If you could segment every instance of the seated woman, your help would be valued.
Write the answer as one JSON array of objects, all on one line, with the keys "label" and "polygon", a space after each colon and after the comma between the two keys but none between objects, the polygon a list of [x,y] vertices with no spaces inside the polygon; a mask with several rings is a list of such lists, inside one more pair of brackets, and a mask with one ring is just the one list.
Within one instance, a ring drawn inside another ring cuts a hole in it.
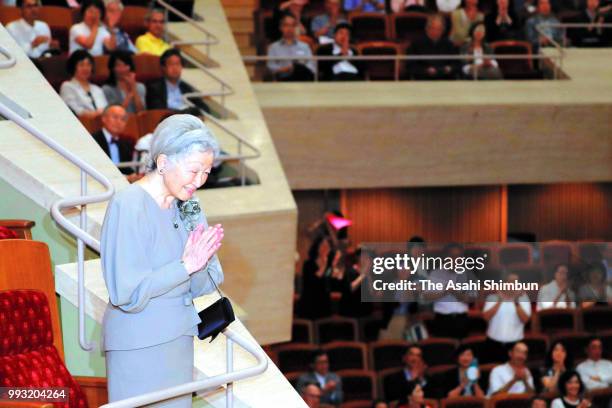
[{"label": "seated woman", "polygon": [[104,109],[108,104],[105,95],[101,88],[94,84],[90,83],[94,64],[93,58],[86,50],[76,50],[69,58],[67,64],[67,70],[72,79],[62,83],[60,90],[60,96],[73,112],[78,116],[93,118],[101,115]]},{"label": "seated woman", "polygon": [[402,398],[398,403],[397,408],[432,408],[432,406],[425,401],[425,397],[423,389],[418,382],[411,381],[407,383],[406,392],[406,397]]},{"label": "seated woman", "polygon": [[451,25],[450,40],[457,46],[463,45],[469,38],[469,32],[472,25],[478,22],[484,21],[484,15],[478,8],[478,0],[464,0],[464,6],[451,13]]},{"label": "seated woman", "polygon": [[587,282],[581,286],[578,292],[579,299],[581,300],[581,308],[588,308],[598,304],[603,305],[608,305],[612,304],[612,287],[606,283],[606,272],[603,265],[601,263],[597,263],[588,266],[586,276]]},{"label": "seated woman", "polygon": [[70,28],[69,37],[69,50],[70,54],[80,49],[89,51],[90,55],[97,56],[102,55],[106,51],[115,49],[117,43],[111,37],[110,33],[102,23],[105,13],[104,4],[99,0],[84,0],[81,6],[81,12],[82,22],[74,25]]},{"label": "seated woman", "polygon": [[486,30],[484,22],[478,22],[473,24],[469,31],[470,41],[461,48],[461,55],[473,56],[473,59],[468,59],[462,69],[464,76],[469,79],[502,79],[502,74],[496,60],[491,58],[483,58],[482,55],[490,55],[493,53],[490,47],[485,42]]},{"label": "seated woman", "polygon": [[561,374],[569,370],[573,369],[573,359],[566,346],[562,341],[558,340],[552,344],[546,356],[545,367],[543,370],[541,379],[543,388],[543,392],[555,392],[558,388],[558,384]]},{"label": "seated woman", "polygon": [[568,408],[572,407],[581,408],[587,408],[592,406],[590,401],[582,397],[585,388],[579,374],[575,371],[571,370],[563,373],[559,379],[558,388],[561,396],[553,400],[551,404],[551,408]]},{"label": "seated woman", "polygon": [[135,68],[131,53],[124,51],[114,51],[109,58],[108,67],[110,74],[107,82],[102,88],[109,104],[115,104],[123,106],[128,113],[135,113],[146,109],[146,88],[144,84],[136,81],[134,72]]},{"label": "seated woman", "polygon": [[447,397],[474,396],[484,398],[485,394],[477,380],[472,380],[468,378],[468,368],[475,363],[475,358],[473,350],[468,346],[461,346],[456,350],[457,364],[457,368],[449,373],[444,382],[446,394]]}]

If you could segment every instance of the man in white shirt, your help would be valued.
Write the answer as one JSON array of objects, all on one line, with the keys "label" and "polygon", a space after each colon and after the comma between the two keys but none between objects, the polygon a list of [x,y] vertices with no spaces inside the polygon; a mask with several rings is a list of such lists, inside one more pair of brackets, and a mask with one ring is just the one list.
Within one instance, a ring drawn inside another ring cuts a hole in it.
[{"label": "man in white shirt", "polygon": [[553,281],[541,287],[538,296],[537,311],[553,308],[576,308],[576,303],[575,302],[576,298],[574,292],[570,289],[568,276],[569,274],[569,269],[567,265],[563,264],[559,264],[555,268]]},{"label": "man in white shirt", "polygon": [[522,342],[518,342],[508,351],[509,361],[502,365],[496,366],[491,372],[489,379],[489,386],[488,395],[490,396],[498,394],[507,393],[511,394],[516,393],[530,393],[534,392],[534,385],[533,378],[526,364],[528,353],[528,348],[526,344]]},{"label": "man in white shirt", "polygon": [[49,27],[45,22],[38,20],[40,5],[40,0],[23,0],[20,2],[22,18],[18,20],[14,21],[7,25],[7,29],[10,34],[29,57],[34,59],[42,56],[49,48],[51,40],[51,33]]},{"label": "man in white shirt", "polygon": [[603,352],[603,345],[601,339],[597,337],[593,337],[589,342],[586,350],[588,359],[583,362],[576,367],[587,390],[590,390],[602,388],[606,388],[612,386],[612,361],[602,358]]}]

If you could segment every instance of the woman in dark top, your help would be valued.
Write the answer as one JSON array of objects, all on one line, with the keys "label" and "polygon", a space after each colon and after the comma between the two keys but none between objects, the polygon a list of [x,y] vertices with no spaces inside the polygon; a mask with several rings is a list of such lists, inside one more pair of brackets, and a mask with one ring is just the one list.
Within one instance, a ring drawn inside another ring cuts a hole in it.
[{"label": "woman in dark top", "polygon": [[568,370],[573,369],[573,359],[566,346],[562,341],[558,340],[551,345],[548,351],[544,367],[542,371],[542,380],[543,392],[555,392],[558,388],[558,382],[561,374]]},{"label": "woman in dark top", "polygon": [[372,311],[372,302],[362,302],[361,295],[361,285],[366,276],[366,272],[361,264],[362,254],[362,249],[358,248],[353,255],[352,260],[352,265],[346,267],[340,288],[342,295],[339,305],[339,315],[350,317],[363,317],[369,315]]},{"label": "woman in dark top", "polygon": [[582,396],[584,392],[585,388],[580,376],[576,371],[570,370],[571,371],[566,371],[560,376],[558,386],[559,392],[561,396],[552,401],[551,408],[587,408],[592,406],[590,401]]},{"label": "woman in dark top", "polygon": [[406,397],[402,398],[398,403],[397,408],[433,408],[425,400],[424,392],[422,386],[417,382],[412,381],[407,383],[406,393]]},{"label": "woman in dark top", "polygon": [[308,254],[308,258],[304,263],[302,271],[302,292],[300,298],[298,309],[298,315],[303,318],[314,319],[325,317],[331,315],[331,304],[328,279],[329,280],[331,260],[330,261],[331,247],[326,237],[320,237],[315,240],[311,246]]},{"label": "woman in dark top", "polygon": [[461,345],[457,350],[455,354],[457,359],[457,368],[449,373],[449,374],[444,382],[448,390],[446,394],[447,397],[472,396],[483,398],[485,394],[478,382],[469,380],[467,373],[468,369],[473,363],[475,358],[473,350],[468,346]]},{"label": "woman in dark top", "polygon": [[146,89],[144,84],[136,81],[135,68],[131,53],[127,51],[115,51],[110,56],[108,63],[108,67],[110,74],[107,82],[102,88],[110,105],[121,105],[129,113],[134,113],[146,109],[145,100],[146,102]]}]

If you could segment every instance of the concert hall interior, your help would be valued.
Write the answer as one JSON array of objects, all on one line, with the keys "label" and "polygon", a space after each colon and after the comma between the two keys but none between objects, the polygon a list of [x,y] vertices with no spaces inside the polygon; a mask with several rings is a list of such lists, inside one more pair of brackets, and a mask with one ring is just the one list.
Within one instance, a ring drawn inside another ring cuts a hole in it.
[{"label": "concert hall interior", "polygon": [[[612,408],[612,1],[597,0],[0,0],[0,408],[99,407],[145,406],[166,399],[169,406],[393,408]],[[160,365],[154,376],[139,372],[139,384],[123,384],[126,371],[111,379],[110,362],[126,364],[139,352],[188,362],[189,352],[161,354],[147,347],[172,347],[193,334],[193,376],[185,380]],[[221,295],[229,299],[236,319],[213,340],[196,337],[197,313],[216,303]],[[376,258],[399,255],[440,261],[440,267],[389,267],[380,275],[371,268]],[[25,388],[56,389],[70,390],[65,400],[27,398],[16,392]],[[182,202],[196,203],[195,215],[215,228],[194,230]],[[444,259],[483,260],[484,268],[442,267]],[[444,282],[436,291],[408,281]],[[120,315],[126,325],[119,334],[109,320]],[[149,200],[158,181],[167,198]],[[375,278],[403,285],[372,285]],[[117,207],[132,206],[120,218]],[[131,265],[117,275],[121,261]],[[191,185],[175,187],[190,176]],[[172,250],[178,255],[160,262]]]}]

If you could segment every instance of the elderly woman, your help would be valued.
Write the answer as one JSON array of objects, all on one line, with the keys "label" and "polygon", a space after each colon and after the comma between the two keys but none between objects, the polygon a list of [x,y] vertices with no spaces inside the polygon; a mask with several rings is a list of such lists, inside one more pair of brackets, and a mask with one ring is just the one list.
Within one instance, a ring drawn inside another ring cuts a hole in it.
[{"label": "elderly woman", "polygon": [[94,84],[90,83],[90,79],[93,72],[94,62],[93,58],[86,50],[76,50],[69,58],[67,64],[67,70],[72,79],[63,82],[60,88],[60,96],[75,114],[79,116],[93,118],[101,115],[104,109],[108,104],[107,100],[101,88]]},{"label": "elderly woman", "polygon": [[[111,402],[192,381],[193,355],[193,336],[197,334],[197,326],[201,321],[191,299],[214,291],[214,285],[223,282],[223,273],[216,253],[220,246],[224,233],[220,224],[210,228],[193,195],[206,181],[219,150],[217,142],[201,120],[191,115],[173,115],[161,122],[154,132],[147,174],[140,180],[117,193],[108,206],[101,233],[101,256],[104,279],[110,296],[103,320],[103,338],[107,370],[109,398]],[[158,406],[178,408],[191,407],[191,394],[169,400]]]},{"label": "elderly woman", "polygon": [[111,54],[108,63],[108,67],[110,74],[107,82],[102,88],[109,104],[117,104],[123,106],[128,113],[135,113],[145,109],[146,93],[145,85],[136,81],[135,71],[135,66],[131,54],[126,51],[116,51]]}]

